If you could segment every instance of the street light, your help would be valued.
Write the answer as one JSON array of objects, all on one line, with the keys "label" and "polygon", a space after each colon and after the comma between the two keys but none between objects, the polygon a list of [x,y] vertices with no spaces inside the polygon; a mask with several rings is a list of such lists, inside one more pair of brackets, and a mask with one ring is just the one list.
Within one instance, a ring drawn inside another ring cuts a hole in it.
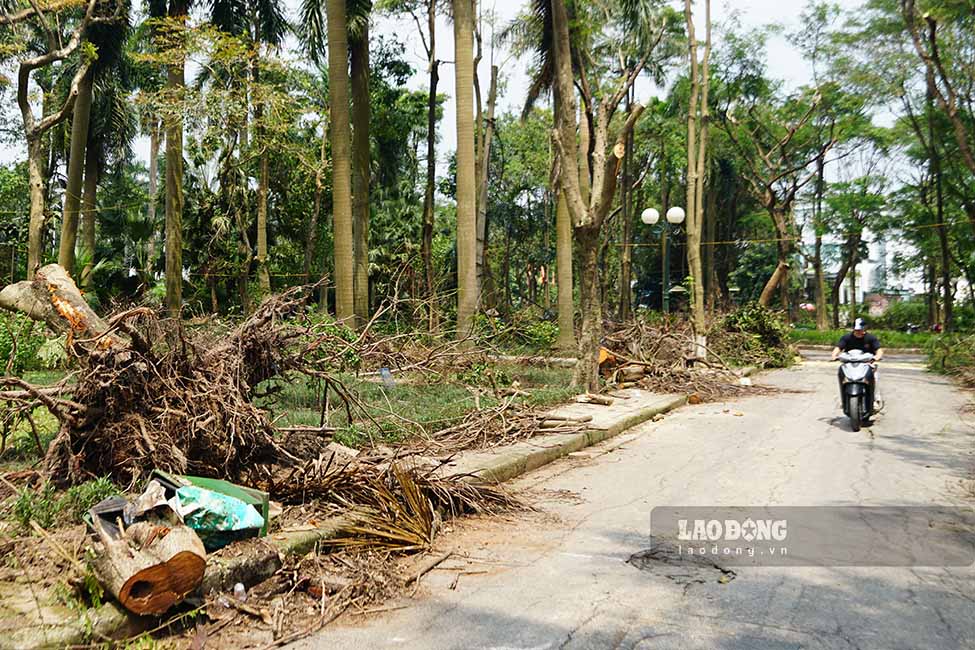
[{"label": "street light", "polygon": [[[684,222],[686,214],[683,208],[675,206],[666,211],[666,224],[661,224],[659,230],[663,255],[662,270],[662,308],[664,312],[669,312],[670,304],[670,240],[668,236],[671,226],[678,226]],[[657,225],[660,220],[660,212],[653,208],[646,208],[641,215],[641,219],[644,224],[651,226]]]}]

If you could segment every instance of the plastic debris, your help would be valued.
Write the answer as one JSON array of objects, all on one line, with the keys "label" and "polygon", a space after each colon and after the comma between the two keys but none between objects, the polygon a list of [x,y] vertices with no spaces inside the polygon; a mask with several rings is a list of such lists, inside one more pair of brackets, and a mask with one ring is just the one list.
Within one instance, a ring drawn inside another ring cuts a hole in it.
[{"label": "plastic debris", "polygon": [[208,552],[218,549],[240,539],[257,536],[265,524],[265,520],[254,506],[232,496],[192,485],[180,487],[175,493],[179,501],[178,511],[188,526],[197,532]]}]

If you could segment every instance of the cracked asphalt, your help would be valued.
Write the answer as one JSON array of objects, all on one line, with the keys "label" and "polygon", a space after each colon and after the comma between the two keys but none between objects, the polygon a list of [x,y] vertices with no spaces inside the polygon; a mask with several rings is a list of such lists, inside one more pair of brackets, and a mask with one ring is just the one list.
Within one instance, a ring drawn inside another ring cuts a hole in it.
[{"label": "cracked asphalt", "polygon": [[778,394],[683,408],[659,422],[643,425],[616,439],[554,463],[515,482],[512,487],[538,506],[539,512],[462,522],[439,542],[455,554],[425,579],[414,597],[388,604],[385,613],[347,617],[294,648],[523,649],[588,648],[717,649],[906,649],[975,648],[975,568],[809,568],[736,567],[734,579],[719,581],[720,571],[695,579],[677,579],[667,571],[639,570],[644,563],[628,563],[631,557],[649,548],[650,510],[659,505],[705,506],[914,505],[972,505],[975,438],[974,415],[963,413],[967,397],[943,378],[926,373],[921,366],[892,357],[880,369],[880,392],[885,410],[872,428],[854,434],[841,416],[835,381],[836,367],[820,356],[792,369],[763,374],[758,382],[786,390]]}]

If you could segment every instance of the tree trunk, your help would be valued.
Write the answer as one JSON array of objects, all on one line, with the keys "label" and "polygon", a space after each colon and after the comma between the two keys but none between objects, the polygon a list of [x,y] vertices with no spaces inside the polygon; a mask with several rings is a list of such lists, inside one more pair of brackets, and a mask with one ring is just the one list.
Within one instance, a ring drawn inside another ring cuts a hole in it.
[{"label": "tree trunk", "polygon": [[473,8],[471,0],[454,0],[455,73],[457,150],[456,157],[457,179],[457,235],[458,291],[457,336],[463,338],[470,335],[478,302],[476,264],[476,189],[474,140],[473,61]]},{"label": "tree trunk", "polygon": [[503,265],[503,271],[505,291],[505,311],[506,315],[510,315],[512,310],[511,281],[510,273],[511,273],[510,263],[511,251],[511,229],[510,222],[505,231],[505,253]]},{"label": "tree trunk", "polygon": [[100,174],[100,168],[97,151],[92,146],[86,150],[86,157],[81,221],[82,241],[81,251],[85,262],[81,275],[81,287],[87,291],[91,289],[92,283],[92,274],[95,263],[97,206],[97,191]]},{"label": "tree trunk", "polygon": [[424,270],[425,298],[431,301],[429,315],[428,328],[431,333],[437,329],[436,316],[437,312],[432,303],[434,291],[434,280],[432,248],[434,225],[434,208],[436,173],[436,132],[437,110],[437,89],[439,81],[439,62],[436,58],[436,0],[428,0],[428,10],[427,17],[429,38],[428,51],[429,83],[427,121],[427,160],[423,215],[421,253]]},{"label": "tree trunk", "polygon": [[814,207],[815,249],[813,262],[815,278],[815,297],[817,330],[824,331],[829,329],[829,316],[827,312],[826,285],[822,256],[822,232],[823,228],[822,213],[822,206],[825,190],[825,158],[820,156],[817,161],[817,179],[815,192]]},{"label": "tree trunk", "polygon": [[72,119],[67,177],[58,261],[70,276],[75,274],[75,252],[79,222],[79,214],[83,189],[83,176],[86,163],[86,155],[92,98],[92,83],[93,72],[89,69],[80,83]]},{"label": "tree trunk", "polygon": [[306,284],[311,282],[312,265],[319,236],[319,224],[323,191],[323,181],[324,169],[327,161],[326,156],[328,132],[327,123],[323,119],[322,124],[322,137],[320,145],[320,153],[319,164],[315,174],[315,187],[313,203],[313,209],[305,236],[305,242],[303,264],[303,273]]},{"label": "tree trunk", "polygon": [[268,257],[268,214],[269,154],[267,150],[267,144],[262,136],[262,149],[259,162],[259,174],[257,198],[257,256],[256,254],[259,293],[261,300],[271,294],[271,284]]},{"label": "tree trunk", "polygon": [[[182,304],[182,221],[183,199],[183,125],[179,110],[169,112],[166,119],[166,263],[165,274],[166,296],[166,308],[173,317],[179,314]],[[182,98],[185,81],[184,61],[180,61],[167,69],[167,85],[170,92]],[[184,20],[186,16],[184,11],[177,16]]]},{"label": "tree trunk", "polygon": [[35,273],[40,267],[43,258],[45,218],[45,170],[47,163],[44,152],[43,134],[28,139],[28,161],[30,204],[28,256],[27,267],[27,280],[32,279]]},{"label": "tree trunk", "polygon": [[[573,238],[572,217],[560,182],[556,182],[554,189],[556,196],[556,249],[558,321],[559,327],[558,349],[563,352],[577,353],[577,344],[574,327],[575,321],[573,282]],[[553,111],[555,119],[554,129],[560,128],[558,113],[561,110],[557,86],[553,90]],[[557,151],[553,157],[553,166],[556,165]]]},{"label": "tree trunk", "polygon": [[833,309],[832,317],[834,329],[839,329],[840,325],[839,314],[839,297],[840,291],[853,262],[853,255],[860,243],[860,233],[854,233],[849,236],[846,242],[846,249],[849,253],[844,258],[838,271],[830,293],[830,298]]},{"label": "tree trunk", "polygon": [[[942,325],[943,331],[948,331],[951,327],[953,307],[953,291],[951,285],[951,262],[947,230],[944,224],[944,200],[942,163],[940,147],[935,126],[935,98],[938,94],[933,71],[929,63],[926,79],[927,84],[926,93],[927,125],[928,136],[927,145],[929,160],[929,173],[934,184],[935,198],[934,224],[938,236],[941,256],[941,280],[943,295],[943,317]],[[946,107],[942,100],[941,107]]]},{"label": "tree trunk", "polygon": [[582,266],[580,270],[580,290],[582,319],[577,361],[573,377],[573,385],[588,392],[599,392],[598,353],[602,330],[602,315],[601,290],[599,284],[599,229],[591,227],[575,229],[576,239],[578,243]]},{"label": "tree trunk", "polygon": [[717,188],[711,183],[707,195],[707,208],[705,212],[705,237],[706,243],[704,247],[704,275],[706,282],[707,297],[706,303],[710,311],[715,311],[722,302],[722,293],[717,270],[717,251],[715,242],[718,238]]},{"label": "tree trunk", "polygon": [[332,172],[333,200],[334,271],[336,287],[336,318],[341,321],[354,321],[354,280],[353,223],[351,199],[351,138],[350,127],[348,35],[346,21],[346,2],[342,0],[326,0],[328,28],[328,55],[330,105],[332,126],[331,131],[333,168]]},{"label": "tree trunk", "polygon": [[858,317],[857,284],[857,268],[858,262],[856,252],[854,252],[851,262],[849,273],[849,311],[848,320],[852,323]]},{"label": "tree trunk", "polygon": [[619,310],[620,321],[625,322],[629,320],[631,313],[632,294],[631,289],[632,249],[631,245],[632,235],[632,223],[634,216],[632,212],[632,177],[633,137],[631,133],[627,140],[627,146],[623,161],[623,184],[621,197],[622,237],[622,246],[620,259]]},{"label": "tree trunk", "polygon": [[759,300],[759,304],[766,306],[770,305],[776,289],[780,283],[784,282],[789,270],[789,265],[780,259],[775,270],[770,278],[767,282],[762,291]]},{"label": "tree trunk", "polygon": [[941,177],[939,175],[936,181],[937,191],[937,223],[940,224],[937,229],[941,255],[941,277],[943,296],[943,311],[944,317],[942,325],[944,331],[950,331],[953,327],[953,309],[954,293],[951,281],[951,258],[949,246],[947,229],[944,223],[944,209]]},{"label": "tree trunk", "polygon": [[[790,267],[789,259],[792,253],[792,247],[790,242],[788,228],[786,224],[786,208],[771,205],[767,208],[775,229],[777,238],[778,262],[775,270],[763,289],[759,301],[762,306],[770,306],[776,288],[783,292],[788,292],[788,275]],[[786,303],[789,301],[786,294]]]},{"label": "tree trunk", "polygon": [[351,82],[353,109],[352,117],[353,123],[352,140],[353,162],[353,224],[354,246],[354,309],[358,327],[364,327],[369,318],[369,232],[370,210],[370,122],[371,116],[369,90],[369,37],[368,26],[364,26],[362,34],[351,42],[350,56],[351,60]]},{"label": "tree trunk", "polygon": [[146,258],[145,263],[147,268],[143,270],[143,282],[148,284],[154,281],[155,262],[159,236],[156,226],[156,216],[158,185],[158,161],[160,145],[160,130],[158,120],[152,115],[150,129],[150,138],[147,218],[151,229],[151,233],[147,245]]},{"label": "tree trunk", "polygon": [[485,123],[481,132],[481,143],[478,149],[478,192],[477,197],[476,272],[478,280],[478,285],[483,293],[485,282],[485,277],[488,272],[486,254],[488,231],[487,215],[488,201],[488,187],[491,145],[493,140],[495,112],[497,93],[498,66],[492,66]]},{"label": "tree trunk", "polygon": [[[706,0],[706,40],[702,66],[698,64],[696,37],[690,0],[685,0],[685,21],[687,25],[691,73],[691,93],[688,122],[687,156],[688,164],[687,213],[687,260],[693,283],[691,299],[692,307],[692,320],[695,336],[694,357],[705,358],[707,349],[703,267],[701,257],[701,244],[704,217],[703,194],[704,173],[707,150],[708,123],[709,61],[711,33],[710,2]],[[700,123],[697,115],[700,109]]]}]

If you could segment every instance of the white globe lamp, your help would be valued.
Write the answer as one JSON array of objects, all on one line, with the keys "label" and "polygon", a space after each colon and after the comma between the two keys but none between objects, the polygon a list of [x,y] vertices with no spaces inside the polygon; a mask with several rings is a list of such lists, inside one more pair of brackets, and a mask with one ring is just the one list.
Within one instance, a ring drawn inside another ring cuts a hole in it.
[{"label": "white globe lamp", "polygon": [[666,215],[666,218],[669,223],[676,225],[684,222],[686,215],[683,208],[675,206],[669,209]]},{"label": "white globe lamp", "polygon": [[647,208],[642,212],[641,217],[642,222],[647,225],[654,225],[658,223],[660,219],[660,215],[659,211],[653,208]]}]

